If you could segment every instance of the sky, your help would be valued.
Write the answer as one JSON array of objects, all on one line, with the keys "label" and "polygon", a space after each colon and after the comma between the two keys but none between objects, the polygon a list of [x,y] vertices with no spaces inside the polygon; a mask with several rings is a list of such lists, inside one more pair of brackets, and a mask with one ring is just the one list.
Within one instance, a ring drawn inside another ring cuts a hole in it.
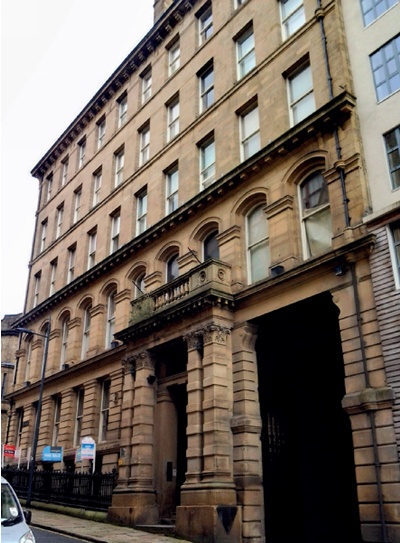
[{"label": "sky", "polygon": [[129,53],[153,26],[153,0],[1,0],[1,138],[0,142],[1,186],[1,292],[0,305],[1,319],[6,314],[15,314],[23,311],[24,306],[38,195],[39,183],[29,173],[52,145]]}]

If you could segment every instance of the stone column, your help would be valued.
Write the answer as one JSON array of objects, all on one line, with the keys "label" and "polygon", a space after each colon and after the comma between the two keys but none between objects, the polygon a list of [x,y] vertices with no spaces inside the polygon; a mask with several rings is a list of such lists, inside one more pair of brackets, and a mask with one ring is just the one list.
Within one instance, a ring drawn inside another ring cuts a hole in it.
[{"label": "stone column", "polygon": [[[194,468],[201,469],[199,476],[194,471],[188,473],[188,479],[182,487],[181,496],[181,506],[177,508],[176,531],[179,537],[191,539],[197,535],[203,540],[241,543],[241,513],[236,503],[236,492],[233,479],[233,450],[231,426],[233,397],[232,396],[232,357],[229,339],[229,329],[213,321],[198,331],[203,337],[202,371],[190,371],[188,378],[188,389],[198,390],[194,397],[202,398],[202,430],[193,428],[188,424],[188,434],[197,444],[202,443],[202,455],[192,456]],[[191,417],[191,423],[201,421],[200,412]],[[202,386],[191,381],[196,378],[202,377]],[[198,364],[194,357],[192,353],[192,364]]]},{"label": "stone column", "polygon": [[232,421],[234,456],[234,478],[238,494],[238,501],[242,506],[242,542],[261,542],[265,536],[264,531],[264,509],[263,502],[261,433],[262,425],[259,402],[258,387],[258,377],[255,344],[257,337],[257,326],[245,322],[235,327],[232,333],[233,353],[233,373],[234,415]]},{"label": "stone column", "polygon": [[42,459],[41,458],[41,453],[44,446],[52,444],[53,431],[54,419],[54,401],[52,397],[48,396],[43,398],[42,403],[41,417],[39,433],[39,442],[42,446],[37,452],[38,460]]},{"label": "stone column", "polygon": [[148,382],[147,377],[154,374],[154,363],[149,352],[145,351],[129,357],[128,367],[133,368],[135,380],[133,395],[127,383],[129,376],[125,376],[124,390],[133,401],[133,409],[131,421],[132,428],[130,437],[128,418],[131,412],[125,398],[123,418],[124,422],[123,439],[122,443],[126,444],[126,454],[131,455],[126,458],[123,472],[124,482],[114,491],[112,507],[108,511],[108,519],[130,525],[145,524],[153,524],[158,522],[158,509],[156,502],[154,483],[154,468],[153,464],[155,395],[155,385]]},{"label": "stone column", "polygon": [[187,393],[188,397],[187,406],[187,468],[185,485],[197,484],[201,481],[203,469],[203,449],[204,445],[203,440],[203,378],[202,357],[201,353],[202,347],[202,337],[198,332],[194,332],[184,337],[188,347],[188,357],[187,370],[188,378]]},{"label": "stone column", "polygon": [[59,435],[59,444],[64,447],[65,453],[68,449],[73,447],[73,436],[75,419],[76,399],[76,394],[73,389],[67,389],[61,392],[62,402],[61,407],[61,411]]}]

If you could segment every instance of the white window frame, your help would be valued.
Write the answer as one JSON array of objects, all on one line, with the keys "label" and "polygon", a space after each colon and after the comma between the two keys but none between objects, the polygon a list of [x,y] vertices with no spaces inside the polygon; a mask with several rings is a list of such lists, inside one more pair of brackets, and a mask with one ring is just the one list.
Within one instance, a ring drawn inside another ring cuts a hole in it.
[{"label": "white window frame", "polygon": [[73,222],[74,224],[79,220],[80,216],[81,205],[82,189],[80,188],[74,192],[74,203]]},{"label": "white window frame", "polygon": [[107,441],[107,436],[109,420],[110,400],[110,396],[111,382],[108,378],[107,380],[103,381],[101,387],[101,401],[100,410],[99,433],[99,442],[103,442]]},{"label": "white window frame", "polygon": [[212,5],[210,4],[207,8],[198,15],[199,37],[199,44],[202,45],[212,36],[213,32],[213,20]]},{"label": "white window frame", "polygon": [[[180,254],[176,253],[169,258],[166,263],[166,281],[168,282],[172,281],[178,277],[179,275],[179,266],[178,261],[179,255]],[[173,275],[173,267],[175,267],[176,265],[176,275]]]},{"label": "white window frame", "polygon": [[40,248],[40,252],[42,252],[45,250],[46,246],[46,242],[48,225],[48,221],[46,218],[41,224],[41,237]]},{"label": "white window frame", "polygon": [[[389,246],[390,255],[392,264],[393,273],[396,291],[400,289],[400,221],[395,221],[395,222],[387,226],[387,234]],[[395,239],[394,230],[399,231],[399,240]]]},{"label": "white window frame", "polygon": [[[261,148],[259,113],[259,108],[257,103],[240,115],[240,139],[241,161],[245,161],[246,160],[258,152]],[[256,150],[249,152],[249,144],[256,146]],[[254,123],[254,127],[249,125]],[[257,121],[252,123],[255,119]]]},{"label": "white window frame", "polygon": [[169,142],[176,137],[179,133],[180,109],[179,96],[168,103],[167,108],[167,118],[168,116],[167,125],[167,142]]},{"label": "white window frame", "polygon": [[57,208],[57,214],[56,233],[56,239],[58,239],[61,235],[62,231],[62,227],[64,212],[64,203]]},{"label": "white window frame", "polygon": [[125,156],[124,149],[119,150],[114,156],[115,166],[115,171],[114,184],[115,188],[122,184],[123,180],[124,172],[124,158]]},{"label": "white window frame", "polygon": [[69,159],[67,156],[61,163],[61,187],[62,187],[66,184],[68,176],[68,171]]},{"label": "white window frame", "polygon": [[136,230],[136,235],[139,235],[144,232],[147,228],[147,190],[144,190],[137,195],[137,207]]},{"label": "white window frame", "polygon": [[134,289],[133,298],[137,299],[144,295],[146,291],[145,286],[145,279],[146,275],[144,271],[136,277],[133,282]]},{"label": "white window frame", "polygon": [[142,82],[141,87],[142,104],[146,103],[150,98],[152,94],[152,71],[153,70],[149,69],[144,73],[142,74],[141,79]]},{"label": "white window frame", "polygon": [[[311,221],[315,222],[318,220],[318,216],[322,216],[326,212],[330,212],[329,193],[328,196],[328,201],[318,206],[311,207],[307,211],[304,205],[303,188],[307,183],[315,177],[320,176],[325,184],[327,190],[326,182],[321,173],[317,171],[307,176],[298,186],[298,196],[300,204],[301,231],[304,257],[306,259],[322,254],[325,250],[317,251],[312,251],[307,230],[307,221],[311,220]],[[326,250],[330,250],[328,245]],[[331,227],[331,233],[332,231],[332,225]]]},{"label": "white window frame", "polygon": [[118,128],[122,127],[126,122],[127,120],[128,102],[128,98],[126,93],[125,95],[121,97],[118,101]]},{"label": "white window frame", "polygon": [[111,344],[114,340],[115,324],[115,301],[116,291],[114,291],[108,295],[107,300],[107,314],[106,337],[106,345],[105,345],[107,349],[111,348]]},{"label": "white window frame", "polygon": [[38,305],[39,301],[40,290],[41,280],[41,274],[40,272],[36,274],[35,273],[34,279],[35,283],[34,284],[34,295],[33,306],[34,308]]},{"label": "white window frame", "polygon": [[[361,9],[363,17],[364,24],[365,28],[371,24],[387,12],[391,8],[397,4],[399,0],[372,0],[372,4],[367,5],[367,3],[365,0],[361,0]],[[383,9],[379,12],[378,9],[381,5]],[[367,8],[370,6],[370,9]]]},{"label": "white window frame", "polygon": [[53,180],[53,174],[50,174],[46,179],[47,183],[46,202],[49,202],[52,196]]},{"label": "white window frame", "polygon": [[61,416],[62,399],[61,395],[57,395],[54,399],[54,416],[53,423],[52,442],[52,446],[57,446],[58,442],[60,426]]},{"label": "white window frame", "polygon": [[50,273],[50,279],[49,296],[52,296],[55,292],[55,286],[57,270],[58,261],[54,259],[54,261],[50,263],[51,270]]},{"label": "white window frame", "polygon": [[116,251],[119,247],[120,225],[120,221],[121,217],[120,215],[120,211],[114,213],[111,217],[111,224],[110,247],[110,254],[111,254]]},{"label": "white window frame", "polygon": [[[200,113],[202,113],[208,109],[214,102],[214,66],[212,62],[209,66],[205,67],[199,75],[199,91],[200,97],[199,101],[200,109]],[[212,75],[212,80],[210,83],[209,76]]]},{"label": "white window frame", "polygon": [[98,122],[97,127],[97,148],[98,150],[103,147],[105,139],[106,129],[106,119],[104,118]]},{"label": "white window frame", "polygon": [[86,355],[89,349],[90,343],[90,339],[91,317],[91,312],[92,306],[89,306],[84,309],[83,320],[83,329],[82,340],[81,357],[82,359],[86,358]]},{"label": "white window frame", "polygon": [[24,378],[24,382],[29,382],[30,380],[31,369],[32,355],[32,338],[31,338],[26,341],[26,361]]},{"label": "white window frame", "polygon": [[81,439],[83,422],[84,408],[84,400],[85,392],[84,388],[79,388],[76,393],[76,410],[75,414],[74,437],[74,445],[75,447],[79,445]]},{"label": "white window frame", "polygon": [[139,160],[139,166],[143,165],[149,160],[150,154],[150,125],[146,125],[146,126],[142,128],[139,132],[140,145]]},{"label": "white window frame", "polygon": [[78,143],[78,169],[82,168],[85,163],[86,155],[86,137],[79,142]]},{"label": "white window frame", "polygon": [[[270,272],[270,258],[269,239],[268,222],[264,210],[265,204],[258,204],[249,211],[246,216],[246,239],[247,261],[247,265],[249,284],[251,284],[262,280],[269,276]],[[265,218],[265,236],[261,237],[258,239],[250,241],[250,237],[251,219],[256,212],[261,212]],[[261,275],[255,278],[254,267],[252,266],[254,253],[261,248],[262,249],[266,249],[265,275]]]},{"label": "white window frame", "polygon": [[96,263],[97,238],[97,229],[88,234],[88,251],[87,270],[91,269]]},{"label": "white window frame", "polygon": [[[400,125],[399,125],[384,134],[384,142],[389,173],[390,179],[391,189],[394,191],[400,189],[400,159],[399,161],[400,153]],[[396,145],[392,146],[389,146],[388,137],[392,137],[393,136],[396,141]],[[396,158],[391,159],[392,154]],[[396,179],[399,178],[399,181]]]},{"label": "white window frame", "polygon": [[60,369],[62,369],[63,363],[64,365],[67,359],[68,342],[69,334],[69,329],[70,317],[65,317],[62,322],[61,341],[60,364]]},{"label": "white window frame", "polygon": [[283,39],[288,39],[292,35],[305,24],[306,20],[305,15],[304,0],[280,0],[279,5],[280,3],[281,24],[282,32]]},{"label": "white window frame", "polygon": [[[400,34],[399,34],[381,46],[380,48],[370,55],[370,61],[377,101],[379,103],[400,90]],[[389,57],[389,49],[393,49],[394,55]],[[397,86],[393,86],[393,81],[398,81]],[[380,74],[378,79],[376,74]],[[396,80],[393,76],[396,75]],[[389,72],[389,65],[391,70]]]},{"label": "white window frame", "polygon": [[179,39],[172,44],[168,50],[168,72],[169,76],[173,75],[180,67],[180,43]]},{"label": "white window frame", "polygon": [[179,205],[178,201],[179,181],[179,169],[177,165],[167,171],[165,178],[166,178],[166,213],[167,215],[171,213],[177,209]]},{"label": "white window frame", "polygon": [[99,170],[93,174],[93,207],[95,207],[100,201],[100,194],[102,183],[102,170]]},{"label": "white window frame", "polygon": [[[236,40],[237,66],[237,75],[238,79],[241,79],[247,75],[256,65],[255,39],[253,26],[249,26]],[[249,49],[245,49],[248,45]]]},{"label": "white window frame", "polygon": [[68,249],[68,268],[67,279],[67,283],[69,283],[74,280],[75,276],[75,267],[76,251],[76,247],[72,247]]},{"label": "white window frame", "polygon": [[[204,189],[210,185],[215,181],[216,157],[215,140],[214,135],[199,145],[199,166],[200,170],[199,174],[200,180],[200,190]],[[211,155],[211,160],[208,159]]]},{"label": "white window frame", "polygon": [[[290,113],[290,121],[292,127],[297,124],[313,113],[316,109],[314,94],[311,65],[307,63],[290,75],[287,80],[288,88],[288,94]],[[297,88],[300,78],[306,78],[305,85],[300,82],[302,88],[300,92],[295,91],[295,85]],[[306,105],[305,113],[298,114],[299,106],[304,106],[305,103]]]}]

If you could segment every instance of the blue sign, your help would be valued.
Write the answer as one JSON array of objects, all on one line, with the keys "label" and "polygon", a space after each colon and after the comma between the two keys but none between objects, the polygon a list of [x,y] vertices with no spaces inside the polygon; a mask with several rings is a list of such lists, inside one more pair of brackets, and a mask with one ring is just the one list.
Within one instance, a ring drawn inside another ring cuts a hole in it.
[{"label": "blue sign", "polygon": [[82,461],[84,459],[91,460],[95,459],[96,453],[96,447],[95,442],[92,438],[86,437],[88,438],[83,438],[81,442],[81,457]]},{"label": "blue sign", "polygon": [[47,462],[61,462],[63,458],[63,447],[59,446],[47,446],[43,448],[42,457],[42,461]]}]

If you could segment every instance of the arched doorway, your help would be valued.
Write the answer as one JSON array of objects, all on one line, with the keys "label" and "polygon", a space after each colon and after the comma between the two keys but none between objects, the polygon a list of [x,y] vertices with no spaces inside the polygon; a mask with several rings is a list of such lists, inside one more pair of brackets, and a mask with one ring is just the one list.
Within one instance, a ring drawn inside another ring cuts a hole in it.
[{"label": "arched doorway", "polygon": [[260,405],[263,424],[262,438],[266,535],[266,540],[272,543],[356,543],[361,541],[356,490],[352,440],[349,419],[340,405],[344,394],[344,370],[338,319],[338,310],[328,292],[295,304],[257,319],[259,329],[256,347],[259,378]]}]

